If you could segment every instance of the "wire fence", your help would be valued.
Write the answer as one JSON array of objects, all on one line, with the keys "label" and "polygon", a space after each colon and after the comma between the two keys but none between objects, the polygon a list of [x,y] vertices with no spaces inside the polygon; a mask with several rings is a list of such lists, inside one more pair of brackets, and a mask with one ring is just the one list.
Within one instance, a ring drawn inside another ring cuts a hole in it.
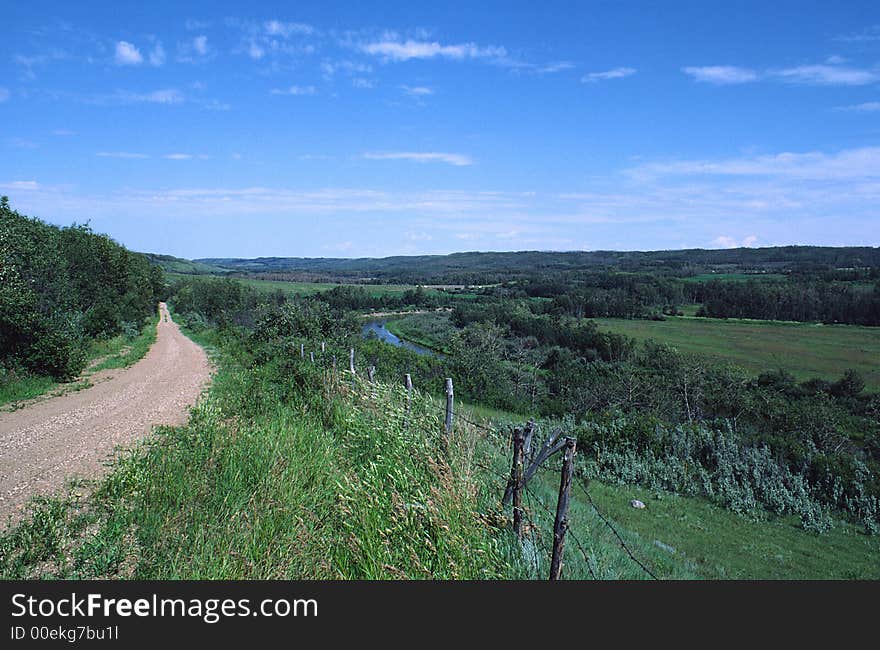
[{"label": "wire fence", "polygon": [[[540,449],[530,445],[527,471],[517,474],[515,441],[512,432],[516,430],[513,425],[491,426],[474,420],[454,408],[451,379],[446,379],[447,405],[438,405],[437,411],[445,425],[445,435],[452,435],[456,421],[486,433],[501,441],[513,441],[514,453],[513,469],[507,475],[488,464],[473,460],[474,466],[492,476],[495,489],[504,494],[503,506],[512,487],[525,497],[525,507],[518,508],[526,524],[519,538],[527,564],[533,565],[536,578],[540,573],[540,556],[551,560],[557,550],[561,553],[562,549],[559,537],[572,539],[582,557],[591,579],[597,579],[598,564],[594,554],[589,552],[569,521],[567,506],[560,520],[559,503],[555,509],[530,487],[529,483],[537,474],[558,479],[561,470],[547,466],[563,447],[560,429],[548,435]],[[639,559],[611,521],[597,505],[583,480],[576,476],[570,482],[576,484],[584,496],[587,504],[621,547],[629,560],[650,579],[659,580],[655,572],[643,561]],[[354,350],[350,351],[350,368],[337,369],[335,355],[333,359],[333,373],[337,376],[347,376],[352,382],[352,386],[368,386],[376,382],[374,365],[369,367],[365,378],[354,372]],[[538,512],[536,504],[555,522],[551,541],[545,540],[545,534],[534,520],[533,513]],[[307,354],[303,345],[300,349],[301,358],[313,364],[327,364],[329,357],[322,352],[316,359],[314,353]],[[407,416],[413,387],[410,380],[405,385],[407,392]],[[531,428],[530,444],[535,431],[535,423],[529,422],[524,428]]]}]

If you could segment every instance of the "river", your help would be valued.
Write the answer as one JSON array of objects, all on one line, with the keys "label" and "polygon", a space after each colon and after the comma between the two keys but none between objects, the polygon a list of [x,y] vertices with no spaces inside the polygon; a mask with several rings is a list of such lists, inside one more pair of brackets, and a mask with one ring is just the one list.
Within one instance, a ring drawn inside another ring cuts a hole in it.
[{"label": "river", "polygon": [[362,328],[362,334],[366,339],[372,332],[382,341],[398,347],[403,347],[422,355],[433,356],[439,356],[438,353],[430,349],[400,338],[391,332],[386,327],[386,320],[373,320],[364,324]]}]

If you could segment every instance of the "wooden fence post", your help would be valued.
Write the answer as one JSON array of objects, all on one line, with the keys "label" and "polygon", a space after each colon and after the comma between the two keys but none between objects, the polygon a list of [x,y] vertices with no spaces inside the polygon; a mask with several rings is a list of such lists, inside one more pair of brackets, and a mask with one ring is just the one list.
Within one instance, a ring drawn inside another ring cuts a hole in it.
[{"label": "wooden fence post", "polygon": [[374,383],[375,370],[375,366],[369,366],[368,369],[368,378],[370,383]]},{"label": "wooden fence post", "polygon": [[445,388],[446,396],[445,432],[447,437],[451,436],[453,429],[454,403],[453,380],[450,378],[446,378]]},{"label": "wooden fence post", "polygon": [[313,365],[315,361],[314,352],[310,352],[310,360]]},{"label": "wooden fence post", "polygon": [[355,352],[354,348],[350,348],[350,372],[355,375],[355,365],[354,360],[355,356]]},{"label": "wooden fence post", "polygon": [[301,343],[300,350],[301,358],[303,359],[305,358],[304,349],[304,345],[305,344]]},{"label": "wooden fence post", "polygon": [[404,376],[404,382],[406,393],[406,401],[404,419],[404,429],[408,428],[408,422],[410,413],[411,403],[412,383],[411,376],[408,372]]},{"label": "wooden fence post", "polygon": [[513,527],[515,535],[518,539],[522,539],[522,522],[523,514],[521,501],[522,499],[523,477],[523,456],[524,434],[522,429],[518,427],[513,430],[513,456],[511,472],[511,477],[513,505]]},{"label": "wooden fence post", "polygon": [[335,374],[336,368],[336,355],[332,355],[332,369]]},{"label": "wooden fence post", "polygon": [[568,528],[568,519],[567,515],[569,504],[569,500],[573,471],[573,462],[576,451],[576,438],[568,437],[565,441],[559,493],[556,515],[554,525],[554,537],[549,580],[559,580],[561,575],[565,536]]},{"label": "wooden fence post", "polygon": [[323,340],[321,343],[321,352],[322,354],[325,353],[325,343]]}]

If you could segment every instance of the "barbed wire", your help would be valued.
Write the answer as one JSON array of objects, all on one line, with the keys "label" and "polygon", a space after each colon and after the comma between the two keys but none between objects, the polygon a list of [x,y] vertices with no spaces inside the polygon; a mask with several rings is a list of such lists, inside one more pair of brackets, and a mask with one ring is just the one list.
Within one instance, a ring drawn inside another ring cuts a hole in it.
[{"label": "barbed wire", "polygon": [[[595,503],[588,490],[582,482],[576,480],[575,482],[581,489],[586,497],[589,504],[602,522],[612,533],[631,560],[635,563],[649,576],[655,580],[659,580],[656,574],[637,558],[613,525]],[[590,562],[588,553],[570,525],[566,531],[571,537],[584,557],[589,573],[593,579],[598,579]],[[453,412],[453,417],[479,429],[483,430],[497,436],[503,435],[500,430],[474,421],[459,412]],[[533,503],[532,499],[536,500],[552,518],[556,519],[554,512],[546,505],[541,497],[535,494],[525,483],[523,486],[530,508]],[[520,508],[527,519],[532,533],[530,537],[537,539],[545,553],[550,553],[534,522],[526,509]],[[475,466],[491,473],[504,482],[505,486],[509,484],[510,478],[488,466],[475,461]],[[535,471],[549,473],[555,476],[555,472],[541,463],[535,467]],[[444,421],[447,413],[445,405],[441,405],[438,410],[442,413]],[[355,377],[363,383],[364,378],[355,373]],[[349,370],[343,368],[342,373],[350,374]],[[536,555],[536,574],[539,570]],[[320,358],[325,358],[323,354]]]},{"label": "barbed wire", "polygon": [[626,544],[616,529],[604,515],[593,500],[591,495],[581,481],[573,481],[578,484],[586,496],[588,501],[600,519],[612,532],[617,539],[621,546],[632,560],[641,567],[643,571],[649,575],[653,580],[659,580],[659,578],[644,564],[636,557]]}]

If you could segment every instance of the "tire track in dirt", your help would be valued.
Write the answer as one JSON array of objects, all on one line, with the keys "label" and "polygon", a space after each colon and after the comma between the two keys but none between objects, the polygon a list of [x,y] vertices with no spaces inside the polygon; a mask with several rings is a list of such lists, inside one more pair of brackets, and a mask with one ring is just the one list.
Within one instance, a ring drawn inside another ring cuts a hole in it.
[{"label": "tire track in dirt", "polygon": [[50,494],[62,490],[67,480],[75,476],[93,478],[101,475],[117,447],[128,447],[149,433],[156,424],[174,425],[186,422],[189,408],[195,403],[210,379],[211,368],[205,351],[185,336],[171,318],[165,303],[161,303],[156,342],[144,357],[129,368],[113,372],[110,379],[83,390],[40,401],[17,411],[0,413],[0,530],[19,518],[23,507],[32,496]]}]

